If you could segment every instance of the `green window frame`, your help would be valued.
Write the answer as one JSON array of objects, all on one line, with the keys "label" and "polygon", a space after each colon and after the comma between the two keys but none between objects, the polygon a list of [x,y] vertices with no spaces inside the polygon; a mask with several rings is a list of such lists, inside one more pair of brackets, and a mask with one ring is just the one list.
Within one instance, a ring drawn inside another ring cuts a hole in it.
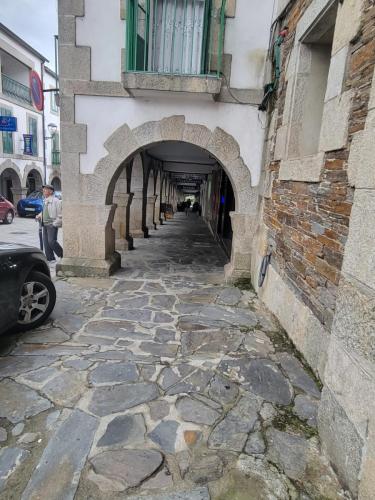
[{"label": "green window frame", "polygon": [[[13,133],[11,132],[2,132],[2,150],[4,154],[13,154],[14,152],[13,137]],[[1,107],[0,110],[0,115],[3,116],[12,116],[12,112],[10,109]]]},{"label": "green window frame", "polygon": [[[148,66],[147,56],[148,54],[148,44],[150,24],[150,0],[144,0],[144,5],[140,5],[139,0],[127,0],[127,23],[126,32],[127,36],[126,40],[127,54],[127,71],[148,71]],[[139,33],[140,10],[144,15],[144,33]]]},{"label": "green window frame", "polygon": [[32,134],[32,155],[34,156],[38,156],[38,122],[36,118],[29,116],[28,117],[28,134]]},{"label": "green window frame", "polygon": [[[222,0],[220,9],[215,7],[213,0],[204,0],[204,9],[202,15],[203,29],[201,33],[194,19],[192,26],[189,25],[188,19],[192,9],[195,14],[199,0],[170,0],[170,20],[166,19],[166,8],[161,8],[164,4],[163,0],[126,0],[126,71],[133,72],[150,72],[166,74],[199,75],[205,75],[220,76],[222,61],[226,0]],[[196,56],[196,48],[194,40],[199,40],[200,46],[200,65],[192,63]],[[172,26],[171,33],[167,34],[167,24]],[[176,57],[181,62],[176,70]],[[180,32],[182,23],[183,30],[182,41]],[[188,32],[188,25],[193,32]]]}]

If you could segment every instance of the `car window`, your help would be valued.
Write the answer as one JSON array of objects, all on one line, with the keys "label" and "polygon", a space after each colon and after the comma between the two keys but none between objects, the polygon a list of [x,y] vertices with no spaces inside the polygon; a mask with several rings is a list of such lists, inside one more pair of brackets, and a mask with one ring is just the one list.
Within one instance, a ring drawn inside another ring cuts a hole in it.
[{"label": "car window", "polygon": [[42,193],[38,191],[35,191],[31,193],[27,196],[27,198],[34,199],[42,198]]}]

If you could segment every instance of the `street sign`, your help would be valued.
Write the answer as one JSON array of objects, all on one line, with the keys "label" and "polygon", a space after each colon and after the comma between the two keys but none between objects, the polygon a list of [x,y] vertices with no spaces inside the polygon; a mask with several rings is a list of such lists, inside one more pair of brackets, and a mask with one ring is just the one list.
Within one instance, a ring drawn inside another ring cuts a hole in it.
[{"label": "street sign", "polygon": [[29,134],[23,134],[24,144],[24,149],[23,154],[26,155],[33,155],[33,150],[32,145],[33,139],[33,135]]},{"label": "street sign", "polygon": [[0,131],[5,132],[16,132],[17,130],[17,119],[16,117],[8,116],[0,116]]},{"label": "street sign", "polygon": [[38,73],[34,71],[30,71],[30,84],[31,96],[34,106],[38,111],[42,111],[44,106],[44,99],[42,83]]}]

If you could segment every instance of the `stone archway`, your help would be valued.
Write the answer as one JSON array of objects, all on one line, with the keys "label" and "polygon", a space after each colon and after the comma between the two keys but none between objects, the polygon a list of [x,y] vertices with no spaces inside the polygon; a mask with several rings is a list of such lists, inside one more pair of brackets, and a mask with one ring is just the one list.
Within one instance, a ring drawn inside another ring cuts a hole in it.
[{"label": "stone archway", "polygon": [[42,189],[43,181],[43,174],[40,168],[33,164],[31,165],[27,165],[24,170],[22,183],[23,187],[27,188],[27,195],[34,191]]},{"label": "stone archway", "polygon": [[[226,273],[228,277],[250,276],[251,262],[251,245],[255,227],[258,195],[256,189],[252,188],[250,172],[240,155],[240,148],[236,140],[222,129],[218,127],[213,131],[202,125],[185,123],[185,116],[172,116],[159,121],[147,122],[132,130],[126,123],[119,128],[103,143],[108,154],[99,161],[92,174],[79,174],[77,181],[80,187],[75,196],[64,210],[65,223],[64,236],[65,256],[57,268],[61,271],[79,275],[107,275],[120,266],[120,256],[115,252],[114,233],[112,226],[116,206],[113,202],[115,184],[123,168],[124,161],[128,161],[147,148],[158,143],[169,141],[185,142],[200,147],[214,157],[228,175],[233,187],[236,209],[231,215],[233,231],[233,239],[231,261],[226,267]],[[69,220],[74,221],[74,215],[78,211],[82,214],[84,229],[74,227],[73,223],[69,225]]]},{"label": "stone archway", "polygon": [[54,187],[55,191],[61,191],[61,179],[57,176],[53,176],[51,179],[50,184]]},{"label": "stone archway", "polygon": [[18,202],[25,194],[22,189],[21,182],[21,177],[20,172],[17,166],[11,161],[6,160],[0,167],[0,193],[7,199],[15,205],[17,205]]}]

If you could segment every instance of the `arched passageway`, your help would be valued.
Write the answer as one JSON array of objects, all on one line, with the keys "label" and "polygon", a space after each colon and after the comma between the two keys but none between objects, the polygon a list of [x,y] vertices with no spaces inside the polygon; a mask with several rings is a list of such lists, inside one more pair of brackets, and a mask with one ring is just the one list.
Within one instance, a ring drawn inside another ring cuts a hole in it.
[{"label": "arched passageway", "polygon": [[[185,124],[183,117],[172,117],[158,122],[149,122],[131,131],[127,125],[122,126],[109,137],[105,144],[108,154],[98,162],[93,174],[80,175],[79,190],[70,194],[70,204],[65,206],[65,219],[78,210],[84,215],[86,231],[82,232],[73,225],[65,225],[64,234],[65,255],[57,269],[75,274],[107,275],[120,266],[120,256],[115,250],[126,250],[129,239],[148,237],[151,230],[177,210],[177,205],[192,191],[200,205],[201,214],[215,236],[219,238],[231,259],[226,269],[227,276],[238,277],[250,274],[250,251],[256,211],[257,197],[251,185],[250,172],[240,156],[239,146],[233,138],[219,128],[212,132],[201,125]],[[126,214],[130,215],[127,225]]]},{"label": "arched passageway", "polygon": [[7,199],[15,205],[21,197],[21,182],[19,174],[15,169],[11,167],[7,167],[0,171],[0,193]]},{"label": "arched passageway", "polygon": [[53,177],[51,181],[51,185],[54,187],[55,191],[61,191],[61,181],[59,177]]},{"label": "arched passageway", "polygon": [[31,169],[27,174],[26,180],[27,194],[28,195],[33,192],[39,190],[41,190],[43,183],[42,177],[39,171],[35,169]]}]

